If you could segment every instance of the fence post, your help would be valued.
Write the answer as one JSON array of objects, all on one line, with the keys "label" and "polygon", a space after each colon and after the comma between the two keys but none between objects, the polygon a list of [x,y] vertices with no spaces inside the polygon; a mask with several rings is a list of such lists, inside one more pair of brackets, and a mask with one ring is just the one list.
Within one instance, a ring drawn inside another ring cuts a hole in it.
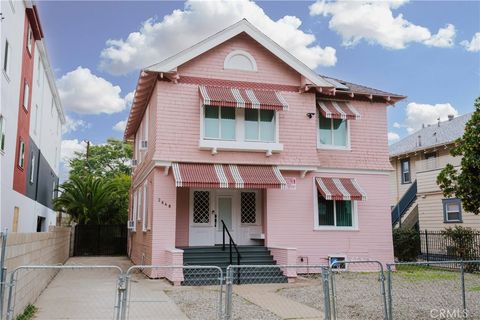
[{"label": "fence post", "polygon": [[233,268],[230,267],[232,266],[228,266],[226,270],[226,284],[225,305],[225,320],[229,320],[233,319],[232,313],[233,293]]},{"label": "fence post", "polygon": [[[325,320],[331,320],[331,311],[330,306],[331,308],[330,295],[329,280],[330,272],[329,268],[323,267],[322,268],[322,280],[324,299],[324,310]],[[336,319],[336,315],[335,318],[333,319]],[[332,288],[333,290],[333,285]]]},{"label": "fence post", "polygon": [[117,311],[117,320],[126,320],[127,318],[127,314],[128,292],[128,284],[130,279],[130,275],[127,270],[127,272],[120,274],[118,284],[118,296],[119,306],[118,304],[119,309]]},{"label": "fence post", "polygon": [[7,229],[5,229],[5,231],[1,233],[1,246],[0,267],[0,320],[3,320],[4,303],[5,288],[6,282],[7,270],[5,266],[6,245],[7,241]]},{"label": "fence post", "polygon": [[379,266],[381,266],[380,273],[380,279],[379,279],[381,283],[381,294],[383,299],[384,311],[384,319],[386,320],[390,319],[388,317],[388,311],[386,294],[385,285],[385,278],[382,265]]},{"label": "fence post", "polygon": [[461,268],[461,283],[462,297],[463,315],[466,316],[467,309],[466,305],[466,301],[465,284],[465,276],[464,263],[462,260],[460,264]]},{"label": "fence post", "polygon": [[391,265],[387,264],[387,289],[388,309],[388,318],[389,320],[393,320],[393,313],[392,308],[393,304],[392,297],[392,272]]},{"label": "fence post", "polygon": [[426,260],[429,261],[429,247],[428,236],[428,232],[429,231],[425,230],[425,237],[426,253]]}]

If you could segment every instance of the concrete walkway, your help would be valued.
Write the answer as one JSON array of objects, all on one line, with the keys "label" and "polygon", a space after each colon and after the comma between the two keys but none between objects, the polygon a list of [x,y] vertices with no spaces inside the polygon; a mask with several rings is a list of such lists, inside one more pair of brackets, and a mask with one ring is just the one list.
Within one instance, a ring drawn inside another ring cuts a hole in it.
[{"label": "concrete walkway", "polygon": [[[35,318],[43,320],[52,319],[114,319],[114,308],[117,296],[116,288],[119,271],[112,269],[61,270],[43,292],[35,303],[39,310]],[[131,295],[132,303],[130,304],[129,319],[188,319],[163,291],[158,281],[148,279],[142,275],[135,275],[132,280]],[[75,257],[68,260],[67,264],[74,265],[115,265],[121,267],[125,271],[132,263],[125,257]]]}]

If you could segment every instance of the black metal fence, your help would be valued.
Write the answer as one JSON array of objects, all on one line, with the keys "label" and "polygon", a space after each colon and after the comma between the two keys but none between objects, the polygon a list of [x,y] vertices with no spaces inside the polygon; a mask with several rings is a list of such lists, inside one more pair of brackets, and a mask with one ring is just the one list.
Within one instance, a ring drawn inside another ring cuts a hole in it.
[{"label": "black metal fence", "polygon": [[127,236],[128,232],[125,223],[120,225],[75,225],[74,248],[74,256],[101,255],[126,255],[127,251]]},{"label": "black metal fence", "polygon": [[464,260],[475,260],[480,259],[480,232],[473,235],[473,239],[466,241],[464,238],[454,239],[445,235],[440,231],[429,231],[425,230],[420,232],[421,253],[420,258],[427,261],[441,261]]}]

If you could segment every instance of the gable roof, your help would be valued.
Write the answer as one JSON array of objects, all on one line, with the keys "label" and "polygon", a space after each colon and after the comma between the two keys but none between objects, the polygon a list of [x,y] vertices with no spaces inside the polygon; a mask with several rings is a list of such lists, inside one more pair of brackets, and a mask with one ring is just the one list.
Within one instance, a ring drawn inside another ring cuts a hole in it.
[{"label": "gable roof", "polygon": [[[473,113],[469,113],[464,115],[426,127],[389,146],[390,157],[397,156],[408,153],[448,144],[452,143],[463,135],[466,123],[471,117]],[[419,136],[420,136],[421,146],[418,145]]]},{"label": "gable roof", "polygon": [[163,72],[165,73],[174,71],[177,67],[234,37],[242,33],[246,33],[248,35],[292,68],[309,80],[315,85],[321,87],[335,88],[336,86],[326,80],[321,76],[316,73],[302,62],[255,27],[245,19],[242,20],[182,51],[160,62],[145,68],[145,71]]}]

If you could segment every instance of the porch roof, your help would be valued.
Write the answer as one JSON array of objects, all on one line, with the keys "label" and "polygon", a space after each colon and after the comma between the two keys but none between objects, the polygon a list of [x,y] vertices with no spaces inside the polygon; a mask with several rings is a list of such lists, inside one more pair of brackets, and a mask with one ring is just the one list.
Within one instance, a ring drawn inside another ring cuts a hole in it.
[{"label": "porch roof", "polygon": [[172,169],[175,181],[176,187],[222,188],[232,188],[236,189],[243,188],[258,188],[262,189],[271,188],[284,189],[286,186],[286,182],[277,166],[255,165],[216,164],[192,163],[172,163]]},{"label": "porch roof", "polygon": [[358,183],[355,178],[340,178],[322,177],[318,177],[314,180],[316,180],[317,189],[322,195],[326,200],[359,200],[361,201],[366,200],[367,195],[362,189]]}]

